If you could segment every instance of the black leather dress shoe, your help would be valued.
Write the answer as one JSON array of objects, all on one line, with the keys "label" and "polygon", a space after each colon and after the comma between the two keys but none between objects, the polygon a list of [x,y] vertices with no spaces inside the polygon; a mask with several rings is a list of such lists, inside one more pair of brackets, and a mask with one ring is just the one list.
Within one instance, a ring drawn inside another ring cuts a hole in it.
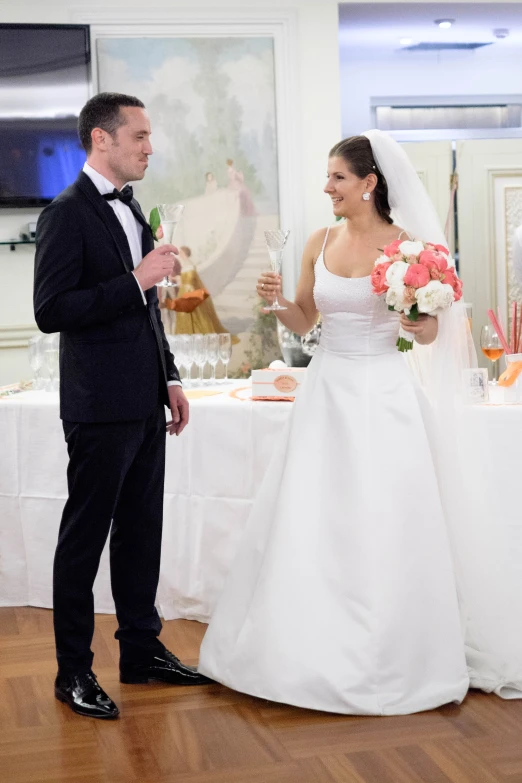
[{"label": "black leather dress shoe", "polygon": [[184,664],[168,650],[163,650],[153,654],[142,662],[120,662],[120,682],[128,684],[143,684],[153,680],[157,680],[176,685],[198,685],[209,684],[213,681],[197,672],[195,668]]},{"label": "black leather dress shoe", "polygon": [[116,705],[103,690],[98,683],[95,675],[91,672],[72,675],[58,675],[55,682],[55,695],[58,700],[66,704],[76,713],[80,715],[103,719],[113,719],[118,717],[120,711]]}]

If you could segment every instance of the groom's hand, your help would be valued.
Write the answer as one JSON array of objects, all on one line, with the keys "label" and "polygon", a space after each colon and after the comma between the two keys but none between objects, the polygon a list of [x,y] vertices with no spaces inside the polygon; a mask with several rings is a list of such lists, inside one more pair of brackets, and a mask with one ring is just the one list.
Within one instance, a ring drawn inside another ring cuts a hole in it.
[{"label": "groom's hand", "polygon": [[143,291],[150,289],[161,281],[164,277],[176,274],[176,269],[180,269],[180,263],[177,256],[178,252],[178,248],[172,245],[166,244],[156,248],[146,255],[133,272]]},{"label": "groom's hand", "polygon": [[180,435],[187,424],[189,419],[189,403],[183,392],[181,386],[173,385],[168,387],[169,402],[172,415],[172,419],[168,421],[166,426],[167,432],[171,435]]}]

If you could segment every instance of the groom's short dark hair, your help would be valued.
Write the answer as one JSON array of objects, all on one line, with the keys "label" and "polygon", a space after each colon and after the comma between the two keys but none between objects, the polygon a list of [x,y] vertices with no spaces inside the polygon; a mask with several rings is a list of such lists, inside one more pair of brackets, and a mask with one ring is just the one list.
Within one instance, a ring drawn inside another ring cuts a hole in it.
[{"label": "groom's short dark hair", "polygon": [[92,149],[92,139],[91,134],[94,128],[100,127],[112,136],[116,133],[117,129],[126,122],[120,110],[121,107],[134,107],[145,108],[143,102],[136,97],[118,93],[108,92],[102,92],[92,97],[81,110],[78,121],[78,133],[81,143],[88,155]]}]

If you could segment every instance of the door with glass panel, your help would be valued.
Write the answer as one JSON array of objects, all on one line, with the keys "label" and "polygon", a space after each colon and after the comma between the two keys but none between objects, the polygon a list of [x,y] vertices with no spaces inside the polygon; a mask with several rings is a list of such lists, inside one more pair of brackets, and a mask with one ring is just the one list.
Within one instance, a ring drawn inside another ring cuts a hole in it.
[{"label": "door with glass panel", "polygon": [[[522,292],[517,285],[513,271],[513,259],[512,242],[515,229],[522,224],[522,139],[492,139],[488,140],[464,140],[456,142],[456,159],[459,185],[457,193],[460,273],[463,280],[466,300],[473,303],[473,333],[475,344],[479,349],[481,327],[488,323],[487,308],[499,309],[503,322],[507,323],[513,301],[522,302]],[[486,367],[487,361],[479,350],[479,358],[482,365]]]}]

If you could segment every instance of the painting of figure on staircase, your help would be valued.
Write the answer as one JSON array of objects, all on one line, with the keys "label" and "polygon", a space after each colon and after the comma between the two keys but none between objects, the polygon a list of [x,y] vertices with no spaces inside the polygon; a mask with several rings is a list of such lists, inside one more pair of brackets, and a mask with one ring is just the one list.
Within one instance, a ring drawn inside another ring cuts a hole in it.
[{"label": "painting of figure on staircase", "polygon": [[182,323],[217,323],[233,335],[234,349],[231,370],[244,364],[256,321],[255,284],[261,270],[269,264],[264,242],[264,230],[279,227],[278,169],[276,134],[276,113],[273,39],[241,37],[98,37],[97,42],[98,90],[134,94],[144,101],[151,120],[153,154],[150,159],[147,177],[135,185],[136,195],[146,214],[158,203],[180,202],[186,207],[174,243],[190,248],[190,267],[211,297],[205,302],[206,311],[216,314],[211,318],[180,319]]}]

